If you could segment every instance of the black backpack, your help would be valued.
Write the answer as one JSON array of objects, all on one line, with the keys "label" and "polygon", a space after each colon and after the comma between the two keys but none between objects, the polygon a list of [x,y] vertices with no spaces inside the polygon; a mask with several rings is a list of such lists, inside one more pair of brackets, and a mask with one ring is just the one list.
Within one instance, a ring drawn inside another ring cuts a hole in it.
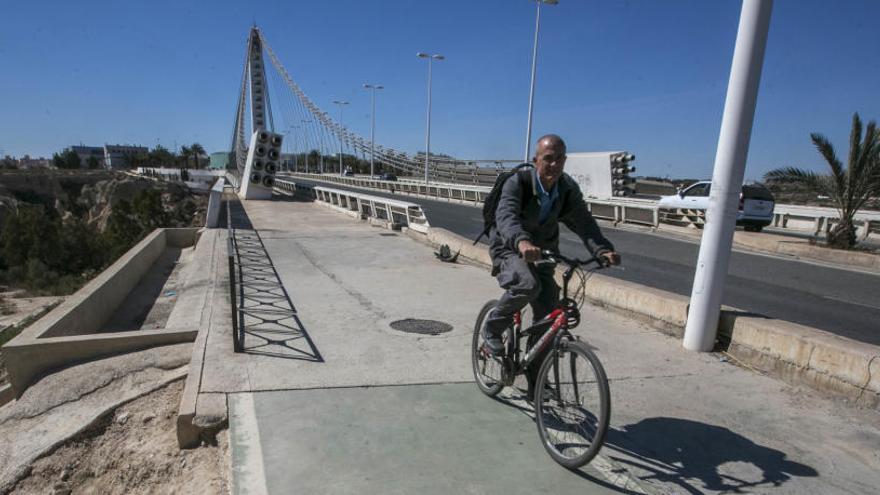
[{"label": "black backpack", "polygon": [[[522,163],[514,168],[501,174],[497,177],[492,189],[485,199],[483,209],[484,229],[480,235],[474,240],[473,245],[476,245],[482,237],[488,235],[496,223],[495,217],[497,208],[503,188],[504,183],[512,176],[516,174],[520,174],[521,179],[531,184],[532,164],[528,163]],[[532,191],[531,187],[525,187],[524,191],[523,204],[527,201]]]}]

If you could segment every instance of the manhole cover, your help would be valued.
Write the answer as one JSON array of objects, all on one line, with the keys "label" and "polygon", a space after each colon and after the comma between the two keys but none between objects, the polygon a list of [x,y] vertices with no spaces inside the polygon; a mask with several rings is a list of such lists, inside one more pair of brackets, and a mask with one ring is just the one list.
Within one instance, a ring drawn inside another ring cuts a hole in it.
[{"label": "manhole cover", "polygon": [[392,329],[408,333],[413,333],[427,335],[437,335],[451,331],[453,327],[446,323],[434,320],[414,319],[408,319],[394,321],[390,325]]}]

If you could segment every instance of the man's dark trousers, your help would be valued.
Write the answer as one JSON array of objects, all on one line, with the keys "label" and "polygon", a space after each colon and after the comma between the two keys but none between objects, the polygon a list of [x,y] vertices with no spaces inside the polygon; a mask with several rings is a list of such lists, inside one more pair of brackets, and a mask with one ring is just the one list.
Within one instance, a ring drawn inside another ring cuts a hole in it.
[{"label": "man's dark trousers", "polygon": [[[487,319],[487,330],[500,336],[506,328],[512,324],[514,313],[531,303],[534,321],[540,320],[554,308],[558,300],[558,287],[554,279],[555,266],[551,264],[536,267],[514,253],[501,258],[497,278],[499,284],[505,291],[496,307]],[[530,390],[537,379],[537,373],[544,356],[537,356],[531,365],[528,377]],[[530,336],[529,345],[540,336]],[[523,322],[524,328],[533,322]]]}]

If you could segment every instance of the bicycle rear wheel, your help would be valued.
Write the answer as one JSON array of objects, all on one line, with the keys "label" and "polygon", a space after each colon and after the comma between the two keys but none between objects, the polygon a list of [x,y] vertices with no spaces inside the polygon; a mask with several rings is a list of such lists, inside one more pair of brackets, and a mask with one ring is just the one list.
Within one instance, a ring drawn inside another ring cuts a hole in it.
[{"label": "bicycle rear wheel", "polygon": [[489,314],[497,304],[498,300],[490,300],[482,308],[476,321],[472,343],[472,359],[473,371],[476,383],[479,389],[488,396],[493,397],[503,389],[502,371],[503,367],[502,358],[488,354],[483,349],[484,340],[482,336],[482,329]]},{"label": "bicycle rear wheel", "polygon": [[583,342],[563,340],[557,349],[550,351],[541,366],[535,388],[535,410],[537,427],[543,445],[552,458],[561,465],[571,469],[579,468],[594,458],[603,444],[610,417],[610,390],[605,372],[597,356]]}]

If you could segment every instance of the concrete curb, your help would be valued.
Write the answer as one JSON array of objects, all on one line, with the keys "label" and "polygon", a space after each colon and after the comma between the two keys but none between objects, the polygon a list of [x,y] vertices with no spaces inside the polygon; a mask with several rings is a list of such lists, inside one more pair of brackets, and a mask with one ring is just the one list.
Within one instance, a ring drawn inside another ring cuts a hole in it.
[{"label": "concrete curb", "polygon": [[791,383],[802,384],[846,398],[856,404],[872,408],[880,408],[880,347],[855,341],[813,328],[785,321],[751,315],[735,317],[735,321],[729,330],[722,329],[720,333],[729,335],[730,342],[727,352],[738,360],[774,376],[780,377]]},{"label": "concrete curb", "polygon": [[[859,405],[880,409],[880,347],[855,341],[817,329],[781,320],[771,319],[725,306],[719,325],[719,341],[729,341],[727,352],[740,362],[794,384],[803,385],[844,397]],[[683,296],[594,273],[586,281],[586,297],[593,303],[616,309],[648,321],[665,333],[681,337],[686,323],[689,299]],[[492,264],[485,246],[473,246],[470,240],[443,229],[430,227],[427,236],[407,229],[405,234],[415,239],[436,246],[447,243],[454,252],[461,248],[461,256],[487,267]]]},{"label": "concrete curb", "polygon": [[[204,289],[204,295],[189,308],[191,313],[198,321],[198,332],[193,346],[189,369],[179,407],[176,422],[178,443],[181,448],[191,448],[198,447],[204,434],[211,428],[218,429],[225,425],[225,420],[227,416],[225,398],[220,405],[202,400],[199,393],[202,378],[204,358],[208,337],[216,318],[231,314],[231,307],[226,298],[228,294],[228,277],[227,270],[220,266],[220,258],[217,251],[225,245],[225,234],[218,230],[211,230],[204,234],[201,242],[197,244],[193,259],[199,261],[188,275],[188,283],[192,281]],[[227,304],[216,309],[214,302],[219,296]],[[201,415],[219,419],[204,421],[198,419]],[[226,285],[222,284],[225,276]]]}]

